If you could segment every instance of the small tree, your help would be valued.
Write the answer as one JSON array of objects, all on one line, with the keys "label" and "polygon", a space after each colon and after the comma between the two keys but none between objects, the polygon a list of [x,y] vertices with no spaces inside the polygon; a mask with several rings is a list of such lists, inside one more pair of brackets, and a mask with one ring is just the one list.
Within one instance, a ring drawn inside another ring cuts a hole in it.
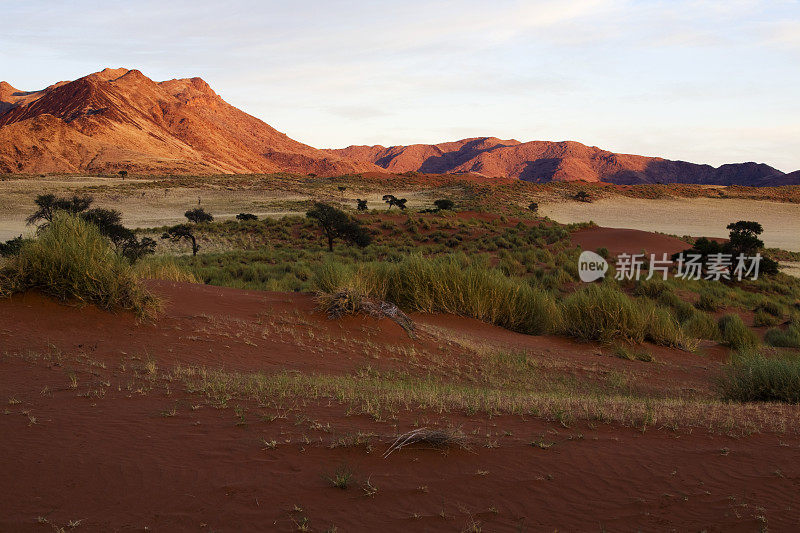
[{"label": "small tree", "polygon": [[360,211],[364,211],[368,210],[367,201],[368,200],[357,199],[357,210]]},{"label": "small tree", "polygon": [[118,173],[123,181],[124,181],[128,174],[128,171],[126,170],[120,170]]},{"label": "small tree", "polygon": [[591,198],[589,194],[585,191],[582,190],[577,192],[574,196],[575,200],[586,202],[590,202]]},{"label": "small tree", "polygon": [[449,199],[440,199],[433,202],[437,210],[451,210],[454,206],[454,202]]},{"label": "small tree", "polygon": [[406,209],[406,205],[407,199],[397,199],[394,195],[388,194],[383,196],[383,201],[388,204],[387,210],[391,209],[392,206],[397,206],[399,209],[404,210]]},{"label": "small tree", "polygon": [[338,186],[337,189],[339,190],[340,194],[340,196],[344,196],[343,195],[347,188],[346,186]]},{"label": "small tree", "polygon": [[357,221],[353,219],[344,212],[329,205],[321,203],[315,203],[314,208],[308,211],[306,216],[317,221],[327,239],[329,251],[333,251],[333,244],[335,239],[340,238],[348,242],[356,245],[362,247],[369,245],[371,241],[371,237],[367,230]]},{"label": "small tree", "polygon": [[191,241],[193,256],[196,256],[200,248],[195,236],[193,227],[188,224],[180,224],[170,228],[162,235],[162,239],[170,239],[176,242],[178,242],[184,239]]},{"label": "small tree", "polygon": [[207,213],[203,207],[198,207],[185,212],[185,216],[189,221],[197,224],[202,223],[212,222],[215,218],[209,213]]},{"label": "small tree", "polygon": [[757,237],[763,232],[763,228],[760,223],[752,221],[739,221],[726,226],[730,230],[729,241],[730,252],[735,256],[742,254],[749,256],[754,255],[764,246],[764,242]]},{"label": "small tree", "polygon": [[538,212],[538,204],[537,202],[533,202],[529,204],[528,209],[534,212]]},{"label": "small tree", "polygon": [[256,215],[248,213],[241,213],[235,216],[235,218],[240,221],[254,221],[259,219]]}]

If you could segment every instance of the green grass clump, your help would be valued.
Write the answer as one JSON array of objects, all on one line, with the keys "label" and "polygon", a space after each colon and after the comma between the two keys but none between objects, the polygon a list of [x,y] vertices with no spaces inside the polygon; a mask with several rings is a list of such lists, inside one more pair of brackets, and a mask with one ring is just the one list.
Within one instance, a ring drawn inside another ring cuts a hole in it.
[{"label": "green grass clump", "polygon": [[737,358],[728,366],[720,381],[721,396],[725,400],[744,402],[777,402],[796,403],[800,402],[800,358],[795,357],[791,358],[785,357],[768,358],[758,353],[748,353]]},{"label": "green grass clump", "polygon": [[709,314],[699,311],[694,311],[689,318],[683,322],[682,327],[685,334],[690,337],[700,339],[717,340],[719,337],[719,330],[717,322]]},{"label": "green grass clump", "polygon": [[0,294],[36,290],[63,301],[74,301],[90,304],[109,310],[122,309],[131,310],[142,316],[151,315],[157,308],[157,300],[140,285],[130,265],[125,258],[114,252],[107,240],[96,227],[75,216],[59,212],[48,225],[31,241],[25,244],[5,269],[0,284],[6,288],[0,290]]},{"label": "green grass clump", "polygon": [[199,282],[197,277],[190,271],[181,264],[173,256],[149,256],[138,261],[133,267],[134,273],[139,279],[148,279],[195,283]]},{"label": "green grass clump", "polygon": [[642,349],[638,349],[625,345],[620,344],[613,347],[613,353],[616,357],[628,360],[635,360],[645,362],[650,362],[654,361],[654,357],[648,352]]},{"label": "green grass clump", "polygon": [[777,347],[800,348],[800,326],[792,324],[785,331],[778,328],[769,329],[766,333],[764,339],[767,344]]},{"label": "green grass clump", "polygon": [[471,317],[515,331],[536,335],[554,331],[557,327],[559,312],[553,298],[519,279],[506,277],[500,270],[474,264],[462,255],[427,258],[417,255],[410,255],[396,262],[376,262],[353,266],[324,263],[316,272],[314,283],[319,291],[329,293],[344,291],[389,301],[407,311],[440,312]]},{"label": "green grass clump", "polygon": [[640,343],[646,340],[661,345],[690,349],[692,344],[682,330],[678,322],[667,309],[659,307],[651,301],[632,298],[616,288],[605,285],[592,285],[568,296],[562,303],[562,333],[582,340],[606,342],[619,341]]},{"label": "green grass clump", "polygon": [[769,313],[759,309],[754,315],[754,326],[757,327],[767,326],[768,327],[775,326],[781,323],[781,318]]},{"label": "green grass clump", "polygon": [[727,345],[735,350],[739,350],[753,348],[758,345],[758,338],[753,331],[749,329],[738,315],[732,314],[727,314],[720,318],[718,322],[718,326],[722,343]]},{"label": "green grass clump", "polygon": [[563,333],[584,340],[607,342],[619,340],[639,343],[645,340],[646,318],[637,302],[620,291],[604,285],[593,285],[569,295],[562,303]]}]

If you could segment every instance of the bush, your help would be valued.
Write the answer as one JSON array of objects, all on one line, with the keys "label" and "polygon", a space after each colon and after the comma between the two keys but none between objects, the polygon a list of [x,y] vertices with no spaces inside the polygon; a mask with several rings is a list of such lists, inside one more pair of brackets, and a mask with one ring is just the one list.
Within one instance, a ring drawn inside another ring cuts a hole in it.
[{"label": "bush", "polygon": [[240,221],[254,221],[258,220],[258,216],[250,213],[238,213],[235,218]]},{"label": "bush", "polygon": [[754,402],[758,401],[769,402],[774,401],[792,403],[800,403],[800,358],[768,358],[756,353],[750,353],[736,358],[726,369],[720,381],[721,397],[726,400],[745,402]]},{"label": "bush", "polygon": [[784,331],[778,328],[769,329],[766,333],[764,339],[767,344],[777,347],[800,348],[800,326],[796,325],[792,325]]},{"label": "bush", "polygon": [[36,239],[24,245],[5,270],[3,283],[6,287],[6,292],[18,292],[34,289],[61,300],[94,304],[105,309],[126,309],[135,311],[138,315],[150,315],[157,307],[156,299],[140,286],[128,262],[113,251],[106,239],[95,226],[84,221],[78,216],[60,211],[53,215],[51,223],[38,234]]},{"label": "bush", "polygon": [[732,314],[727,314],[720,318],[718,322],[718,326],[722,343],[727,345],[735,350],[739,350],[753,348],[758,345],[758,338],[753,331],[749,329],[738,315]]}]

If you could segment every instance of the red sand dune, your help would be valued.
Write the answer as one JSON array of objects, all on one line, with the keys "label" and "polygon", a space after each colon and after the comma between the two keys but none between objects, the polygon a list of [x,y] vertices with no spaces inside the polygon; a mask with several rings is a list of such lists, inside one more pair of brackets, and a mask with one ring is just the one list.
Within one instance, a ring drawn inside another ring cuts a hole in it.
[{"label": "red sand dune", "polygon": [[[420,338],[412,341],[392,322],[361,317],[332,322],[315,311],[309,295],[252,292],[184,284],[153,283],[154,290],[169,301],[162,317],[154,323],[138,324],[129,316],[59,305],[32,293],[0,302],[0,385],[5,412],[0,418],[0,531],[40,531],[79,522],[77,531],[230,531],[297,530],[303,524],[318,532],[335,525],[341,531],[462,530],[479,522],[484,531],[706,530],[715,531],[794,530],[800,523],[800,498],[797,491],[799,437],[793,432],[732,437],[703,431],[641,430],[597,423],[563,425],[525,417],[401,411],[396,419],[380,420],[346,413],[347,408],[327,399],[287,405],[283,411],[238,401],[228,409],[217,409],[184,390],[179,382],[136,391],[148,381],[139,379],[130,391],[133,369],[150,359],[163,369],[199,363],[213,368],[347,372],[364,365],[386,369],[398,364],[394,345],[460,358],[457,344],[430,337],[431,328],[444,328],[455,338],[532,351],[545,364],[563,362],[578,370],[591,367],[602,372],[642,370],[645,383],[671,379],[691,387],[693,380],[709,381],[720,366],[713,360],[667,349],[657,353],[659,364],[636,363],[602,355],[602,347],[546,337],[529,337],[458,317],[416,315]],[[470,451],[403,450],[384,459],[382,453],[393,435],[444,418],[479,441]],[[346,462],[356,475],[349,490],[333,489],[324,477]],[[378,434],[371,451],[363,446],[332,447],[338,438],[359,431]],[[38,350],[62,356],[47,362],[32,357]],[[379,492],[368,498],[359,485],[368,480]],[[239,424],[234,405],[244,406],[245,425]],[[529,444],[539,439],[552,443],[546,450]],[[275,439],[274,449],[263,445]]]},{"label": "red sand dune", "polygon": [[594,227],[580,230],[573,233],[571,239],[573,243],[580,245],[583,250],[595,251],[599,248],[606,247],[613,256],[621,253],[638,254],[644,250],[647,254],[655,254],[659,259],[665,252],[668,256],[687,249],[690,245],[676,237],[638,230],[617,228]]}]

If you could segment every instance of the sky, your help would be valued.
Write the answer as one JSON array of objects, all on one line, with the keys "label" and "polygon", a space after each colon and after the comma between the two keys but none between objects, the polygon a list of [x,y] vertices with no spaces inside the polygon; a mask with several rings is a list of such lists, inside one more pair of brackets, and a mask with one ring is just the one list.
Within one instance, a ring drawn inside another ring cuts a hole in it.
[{"label": "sky", "polygon": [[439,142],[482,136],[521,140],[572,140],[614,151],[713,164],[749,161],[764,162],[786,172],[800,169],[800,0],[751,1],[645,0],[480,1],[466,0],[340,1],[336,0],[228,1],[0,0],[0,9],[6,22],[0,37],[0,78],[23,90],[33,90],[110,67],[137,68],[153,80],[200,76],[225,100],[300,141],[323,149],[359,144],[389,145]]}]

